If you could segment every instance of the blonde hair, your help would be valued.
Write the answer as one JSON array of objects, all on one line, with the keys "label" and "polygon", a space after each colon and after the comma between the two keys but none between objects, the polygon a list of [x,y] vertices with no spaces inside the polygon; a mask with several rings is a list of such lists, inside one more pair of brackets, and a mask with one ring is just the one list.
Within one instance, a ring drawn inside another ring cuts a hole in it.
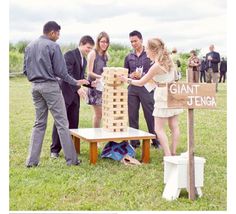
[{"label": "blonde hair", "polygon": [[101,50],[100,45],[100,41],[103,37],[106,38],[106,39],[108,43],[108,47],[107,48],[103,53],[105,56],[107,51],[107,50],[110,44],[110,40],[109,36],[106,32],[102,31],[104,32],[99,33],[99,35],[97,36],[95,48],[96,51],[100,51]]},{"label": "blonde hair", "polygon": [[167,50],[163,41],[159,38],[151,38],[153,39],[149,39],[147,44],[150,51],[151,51],[156,55],[155,59],[160,65],[160,66],[164,67],[169,72],[174,65],[172,60]]}]

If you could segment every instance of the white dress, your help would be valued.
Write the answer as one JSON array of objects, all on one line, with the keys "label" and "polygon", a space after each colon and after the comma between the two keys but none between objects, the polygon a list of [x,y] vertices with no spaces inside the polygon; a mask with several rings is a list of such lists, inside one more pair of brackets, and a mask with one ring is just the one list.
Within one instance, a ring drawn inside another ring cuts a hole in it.
[{"label": "white dress", "polygon": [[[155,117],[160,117],[162,118],[171,117],[175,115],[177,115],[183,112],[183,109],[179,109],[169,108],[167,106],[167,86],[163,86],[159,87],[157,86],[154,93],[154,99],[155,101],[153,115]],[[173,82],[175,78],[175,72],[173,69],[169,72],[167,72],[163,74],[159,74],[153,77],[153,80],[158,83],[166,83]]]}]

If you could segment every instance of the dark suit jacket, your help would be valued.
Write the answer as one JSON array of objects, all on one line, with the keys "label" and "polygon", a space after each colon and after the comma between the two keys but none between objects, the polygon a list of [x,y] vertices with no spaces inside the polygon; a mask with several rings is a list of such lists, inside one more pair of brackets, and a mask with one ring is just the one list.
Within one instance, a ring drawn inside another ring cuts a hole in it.
[{"label": "dark suit jacket", "polygon": [[206,54],[206,71],[209,67],[210,63],[209,62],[211,61],[208,61],[208,56],[211,55],[213,59],[212,59],[211,63],[211,67],[213,71],[214,72],[218,72],[219,68],[218,70],[218,64],[220,61],[220,54],[217,52],[213,52],[215,51],[211,52],[210,52]]},{"label": "dark suit jacket", "polygon": [[[77,80],[86,78],[85,77],[85,70],[87,62],[85,58],[83,58],[83,68],[82,66],[81,61],[81,56],[79,51],[77,47],[76,49],[72,50],[69,51],[64,54],[64,56],[66,63],[68,71],[68,72],[71,76]],[[62,80],[60,80],[60,84],[63,95],[66,105],[70,105],[73,102],[77,103],[79,98],[79,96],[77,93],[78,88],[77,86],[73,86]]]},{"label": "dark suit jacket", "polygon": [[227,61],[223,60],[222,59],[220,66],[220,72],[224,73],[227,72]]}]

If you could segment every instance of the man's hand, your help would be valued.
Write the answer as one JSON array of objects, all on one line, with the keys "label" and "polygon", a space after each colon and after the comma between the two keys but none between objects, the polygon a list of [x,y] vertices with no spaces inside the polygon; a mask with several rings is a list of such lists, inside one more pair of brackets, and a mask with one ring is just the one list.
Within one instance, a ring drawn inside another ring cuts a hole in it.
[{"label": "man's hand", "polygon": [[140,79],[141,77],[141,76],[140,72],[137,72],[135,71],[130,74],[130,78],[135,79]]},{"label": "man's hand", "polygon": [[78,95],[83,99],[86,100],[87,98],[87,89],[83,88],[81,88],[77,90]]},{"label": "man's hand", "polygon": [[212,56],[209,55],[208,58],[209,61],[212,61],[213,57],[212,59]]},{"label": "man's hand", "polygon": [[85,79],[80,79],[82,80],[77,80],[77,86],[85,85],[89,85],[91,83],[89,81]]},{"label": "man's hand", "polygon": [[130,78],[134,79],[135,77],[135,71],[131,73],[130,73],[129,77],[130,75]]}]

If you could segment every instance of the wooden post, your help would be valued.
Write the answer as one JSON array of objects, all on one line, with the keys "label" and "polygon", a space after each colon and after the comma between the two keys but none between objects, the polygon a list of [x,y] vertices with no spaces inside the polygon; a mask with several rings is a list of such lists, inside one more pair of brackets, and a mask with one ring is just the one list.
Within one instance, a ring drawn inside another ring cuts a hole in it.
[{"label": "wooden post", "polygon": [[195,200],[195,193],[196,195],[195,188],[195,174],[194,157],[194,110],[192,109],[188,109],[188,153],[189,157],[188,166],[188,180],[189,188],[188,186],[189,195],[189,199],[194,200]]},{"label": "wooden post", "polygon": [[[188,129],[188,154],[189,158],[188,163],[188,186],[189,184],[188,191],[188,196],[190,200],[195,200],[195,195],[196,197],[195,190],[195,177],[194,154],[194,109],[188,109],[188,115],[187,119]],[[188,83],[192,83],[193,81],[192,77],[194,76],[188,72],[194,72],[190,69],[189,68],[187,73],[188,75]]]}]

